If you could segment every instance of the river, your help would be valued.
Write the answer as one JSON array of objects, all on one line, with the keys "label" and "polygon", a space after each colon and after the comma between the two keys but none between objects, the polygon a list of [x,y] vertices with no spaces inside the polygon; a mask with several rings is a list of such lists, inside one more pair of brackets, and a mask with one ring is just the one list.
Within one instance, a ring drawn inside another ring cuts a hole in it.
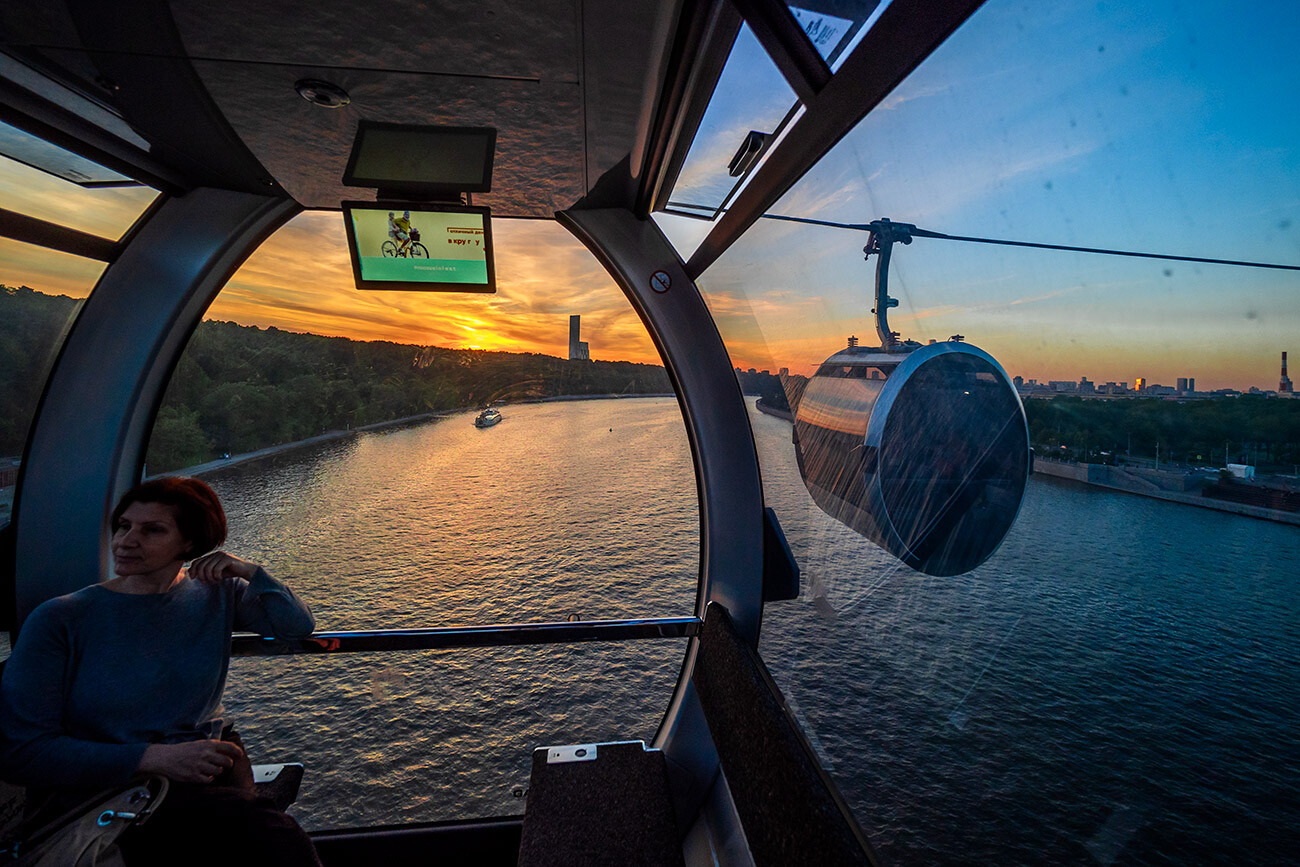
[{"label": "river", "polygon": [[[752,412],[768,500],[779,514],[805,576],[801,599],[768,605],[760,650],[876,848],[892,863],[1283,863],[1300,848],[1296,791],[1300,782],[1300,528],[1052,481],[1032,479],[1018,521],[1001,549],[980,570],[955,578],[929,578],[908,570],[816,509],[798,481],[788,422]],[[403,627],[691,614],[695,602],[699,525],[690,453],[675,400],[631,399],[510,406],[501,425],[478,431],[469,414],[301,450],[208,476],[231,512],[231,549],[264,562],[312,603],[320,629]],[[653,737],[681,666],[683,639],[609,644],[234,660],[226,701],[257,761],[304,761],[308,772],[295,812],[308,829],[522,813],[532,747],[547,744]]]}]

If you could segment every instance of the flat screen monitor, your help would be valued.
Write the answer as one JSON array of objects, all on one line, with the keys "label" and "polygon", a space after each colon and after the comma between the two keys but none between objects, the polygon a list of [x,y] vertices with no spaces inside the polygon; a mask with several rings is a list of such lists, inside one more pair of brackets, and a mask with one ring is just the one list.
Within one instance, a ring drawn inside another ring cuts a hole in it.
[{"label": "flat screen monitor", "polygon": [[342,202],[346,234],[357,288],[365,290],[405,290],[495,293],[494,262],[489,208],[456,204],[377,201],[378,202]]},{"label": "flat screen monitor", "polygon": [[415,199],[449,193],[474,193],[490,191],[497,130],[485,127],[439,127],[376,122],[361,120],[342,182],[348,186],[371,187],[400,193],[402,198]]}]

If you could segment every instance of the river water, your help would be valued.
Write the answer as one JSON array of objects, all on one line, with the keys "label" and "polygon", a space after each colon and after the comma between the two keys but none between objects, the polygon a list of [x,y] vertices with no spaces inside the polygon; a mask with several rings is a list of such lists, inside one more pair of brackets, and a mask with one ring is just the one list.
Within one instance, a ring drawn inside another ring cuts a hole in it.
[{"label": "river water", "polygon": [[[753,413],[768,502],[780,516],[805,577],[801,599],[767,605],[761,651],[821,756],[880,853],[892,863],[1286,863],[1300,848],[1300,598],[1300,528],[1052,481],[1032,480],[1018,522],[1000,550],[980,570],[953,579],[927,578],[909,570],[816,510],[796,475],[788,422]],[[675,400],[627,399],[511,406],[494,429],[474,429],[471,413],[305,449],[211,475],[231,514],[231,549],[265,563],[312,603],[320,629],[404,627],[692,614],[695,606],[699,520],[689,449]],[[683,661],[683,639],[608,644],[234,660],[226,701],[256,761],[304,761],[308,772],[295,813],[309,829],[521,813],[533,746],[653,737]]]}]

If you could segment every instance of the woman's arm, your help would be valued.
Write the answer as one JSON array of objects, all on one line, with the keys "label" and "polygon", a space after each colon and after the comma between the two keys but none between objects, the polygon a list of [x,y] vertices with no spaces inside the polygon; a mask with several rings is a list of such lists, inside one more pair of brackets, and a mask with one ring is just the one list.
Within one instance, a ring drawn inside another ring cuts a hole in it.
[{"label": "woman's arm", "polygon": [[196,560],[190,567],[189,574],[194,579],[207,584],[218,584],[231,578],[236,579],[234,629],[238,631],[250,631],[279,638],[300,638],[309,636],[314,629],[314,619],[308,606],[284,584],[271,577],[261,566],[223,552],[216,552]]},{"label": "woman's arm", "polygon": [[148,744],[116,744],[84,740],[67,735],[63,727],[66,693],[72,674],[71,636],[64,616],[68,603],[60,598],[38,607],[26,621],[18,641],[6,663],[0,686],[0,769],[6,779],[14,783],[45,788],[104,787],[127,781],[138,767]]},{"label": "woman's arm", "polygon": [[151,744],[145,750],[137,768],[140,773],[159,774],[178,782],[208,783],[232,766],[243,751],[236,744],[219,740],[199,740],[173,744]]}]

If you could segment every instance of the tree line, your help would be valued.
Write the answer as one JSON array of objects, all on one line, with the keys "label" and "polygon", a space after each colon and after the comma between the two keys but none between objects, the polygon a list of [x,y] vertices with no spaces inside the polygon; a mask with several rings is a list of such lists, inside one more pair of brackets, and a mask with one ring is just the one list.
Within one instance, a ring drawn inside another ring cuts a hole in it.
[{"label": "tree line", "polygon": [[1156,458],[1177,463],[1221,466],[1232,461],[1290,469],[1300,462],[1300,400],[1275,399],[1257,395],[1178,402],[1156,399],[1095,400],[1068,396],[1024,401],[1031,442],[1039,454],[1057,454],[1073,460],[1110,463],[1121,453],[1141,458]]},{"label": "tree line", "polygon": [[[300,440],[329,431],[351,428],[440,410],[563,395],[671,393],[671,382],[662,366],[624,362],[574,362],[542,354],[460,350],[305,334],[218,321],[204,321],[198,325],[172,376],[154,426],[146,460],[150,473],[163,472],[232,454]],[[0,423],[0,454],[19,454],[54,351],[79,302],[23,288],[0,291]]]}]

